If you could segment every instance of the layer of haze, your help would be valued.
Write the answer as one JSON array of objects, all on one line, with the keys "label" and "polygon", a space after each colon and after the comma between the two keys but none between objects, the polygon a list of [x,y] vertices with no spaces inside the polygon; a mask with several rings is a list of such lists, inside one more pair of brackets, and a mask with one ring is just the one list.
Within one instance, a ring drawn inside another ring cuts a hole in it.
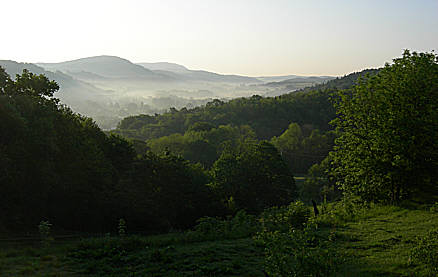
[{"label": "layer of haze", "polygon": [[369,0],[365,1],[337,0],[304,1],[282,0],[185,0],[137,1],[131,0],[109,1],[54,1],[47,0],[33,1],[8,1],[2,1],[0,23],[2,27],[2,42],[0,46],[0,59],[9,59],[24,62],[57,62],[98,55],[115,55],[137,62],[149,62],[166,61],[182,64],[192,69],[201,69],[222,73],[254,76],[295,74],[306,75],[340,75],[370,67],[378,67],[395,57],[400,56],[403,49],[430,51],[438,48],[438,0]]}]

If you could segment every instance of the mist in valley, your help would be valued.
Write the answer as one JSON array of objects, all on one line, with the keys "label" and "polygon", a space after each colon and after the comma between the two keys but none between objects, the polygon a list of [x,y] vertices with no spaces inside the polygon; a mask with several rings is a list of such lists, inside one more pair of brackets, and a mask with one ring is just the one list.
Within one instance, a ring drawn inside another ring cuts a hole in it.
[{"label": "mist in valley", "polygon": [[114,56],[98,56],[57,63],[22,63],[6,60],[0,61],[0,66],[4,67],[7,73],[13,77],[24,69],[36,74],[44,74],[50,79],[55,80],[60,86],[60,90],[54,95],[74,111],[86,116],[93,118],[100,127],[107,130],[115,128],[120,120],[130,115],[163,113],[171,108],[182,109],[204,105],[214,99],[220,99],[224,101],[235,98],[255,95],[268,96],[276,96],[287,93],[306,87],[325,82],[334,78],[326,76],[314,76],[310,77],[293,75],[253,77],[234,75],[226,75],[200,70],[191,70],[182,65],[167,62],[141,63],[136,64],[128,60]]}]

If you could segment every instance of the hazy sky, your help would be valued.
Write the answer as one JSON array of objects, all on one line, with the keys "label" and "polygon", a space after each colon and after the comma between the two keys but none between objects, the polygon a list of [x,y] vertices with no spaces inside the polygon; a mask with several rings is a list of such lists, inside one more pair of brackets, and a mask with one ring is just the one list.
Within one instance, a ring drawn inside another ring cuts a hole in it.
[{"label": "hazy sky", "polygon": [[166,61],[182,64],[192,69],[203,69],[216,72],[256,76],[292,74],[311,75],[340,75],[370,67],[377,67],[400,55],[405,48],[420,51],[438,50],[438,0],[249,0],[146,0],[142,1],[126,0],[77,0],[73,1],[53,0],[2,0],[0,18],[1,27],[0,59],[10,59],[22,62],[56,62],[98,55],[115,55],[137,62],[149,62]]}]

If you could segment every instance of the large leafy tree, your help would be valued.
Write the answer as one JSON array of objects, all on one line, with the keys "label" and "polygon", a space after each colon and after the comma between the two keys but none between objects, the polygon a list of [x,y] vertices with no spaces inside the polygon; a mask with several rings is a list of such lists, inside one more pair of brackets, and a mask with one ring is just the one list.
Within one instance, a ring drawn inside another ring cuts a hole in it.
[{"label": "large leafy tree", "polygon": [[92,229],[103,225],[108,198],[106,194],[117,179],[117,174],[122,172],[132,158],[133,149],[122,138],[107,137],[92,120],[73,113],[69,108],[61,105],[53,95],[59,87],[43,75],[35,75],[25,70],[13,80],[0,67],[0,224],[9,228],[27,228],[35,225],[42,219],[48,219],[58,226],[70,229]]},{"label": "large leafy tree", "polygon": [[438,148],[438,71],[437,56],[433,53],[411,53],[406,50],[402,58],[394,59],[393,64],[388,64],[375,76],[363,78],[356,87],[351,90],[340,93],[337,105],[338,118],[333,121],[340,135],[336,142],[336,146],[332,156],[336,168],[334,172],[342,189],[346,192],[354,193],[370,200],[390,200],[395,202],[406,196],[414,196],[421,192],[436,196],[437,188]]},{"label": "large leafy tree", "polygon": [[292,173],[274,146],[265,141],[259,143],[249,142],[242,146],[240,151],[231,151],[225,150],[220,157],[214,164],[212,168],[212,173],[214,180],[214,187],[221,196],[222,200],[229,205],[230,208],[239,209],[244,209],[253,213],[257,213],[268,207],[287,204],[296,197],[296,188]]}]

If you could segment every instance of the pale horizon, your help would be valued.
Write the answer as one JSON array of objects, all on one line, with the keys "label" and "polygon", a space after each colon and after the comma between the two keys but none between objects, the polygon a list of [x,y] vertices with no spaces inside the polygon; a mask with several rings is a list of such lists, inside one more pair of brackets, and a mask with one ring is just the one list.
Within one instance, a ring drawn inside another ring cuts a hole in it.
[{"label": "pale horizon", "polygon": [[216,73],[252,76],[310,75],[329,76],[339,76],[369,68],[377,68],[397,57],[401,56],[404,49],[419,52],[437,50],[438,42],[438,1],[431,0],[409,1],[405,0],[371,1],[285,1],[240,0],[232,1],[198,0],[178,1],[174,0],[152,1],[83,1],[67,2],[45,0],[41,1],[7,1],[2,4],[3,15],[0,19],[3,29],[4,43],[0,44],[0,59],[31,63],[46,62],[60,62],[93,56],[108,55],[121,57],[135,63],[146,62],[168,62],[183,65],[190,69],[211,71]]}]

